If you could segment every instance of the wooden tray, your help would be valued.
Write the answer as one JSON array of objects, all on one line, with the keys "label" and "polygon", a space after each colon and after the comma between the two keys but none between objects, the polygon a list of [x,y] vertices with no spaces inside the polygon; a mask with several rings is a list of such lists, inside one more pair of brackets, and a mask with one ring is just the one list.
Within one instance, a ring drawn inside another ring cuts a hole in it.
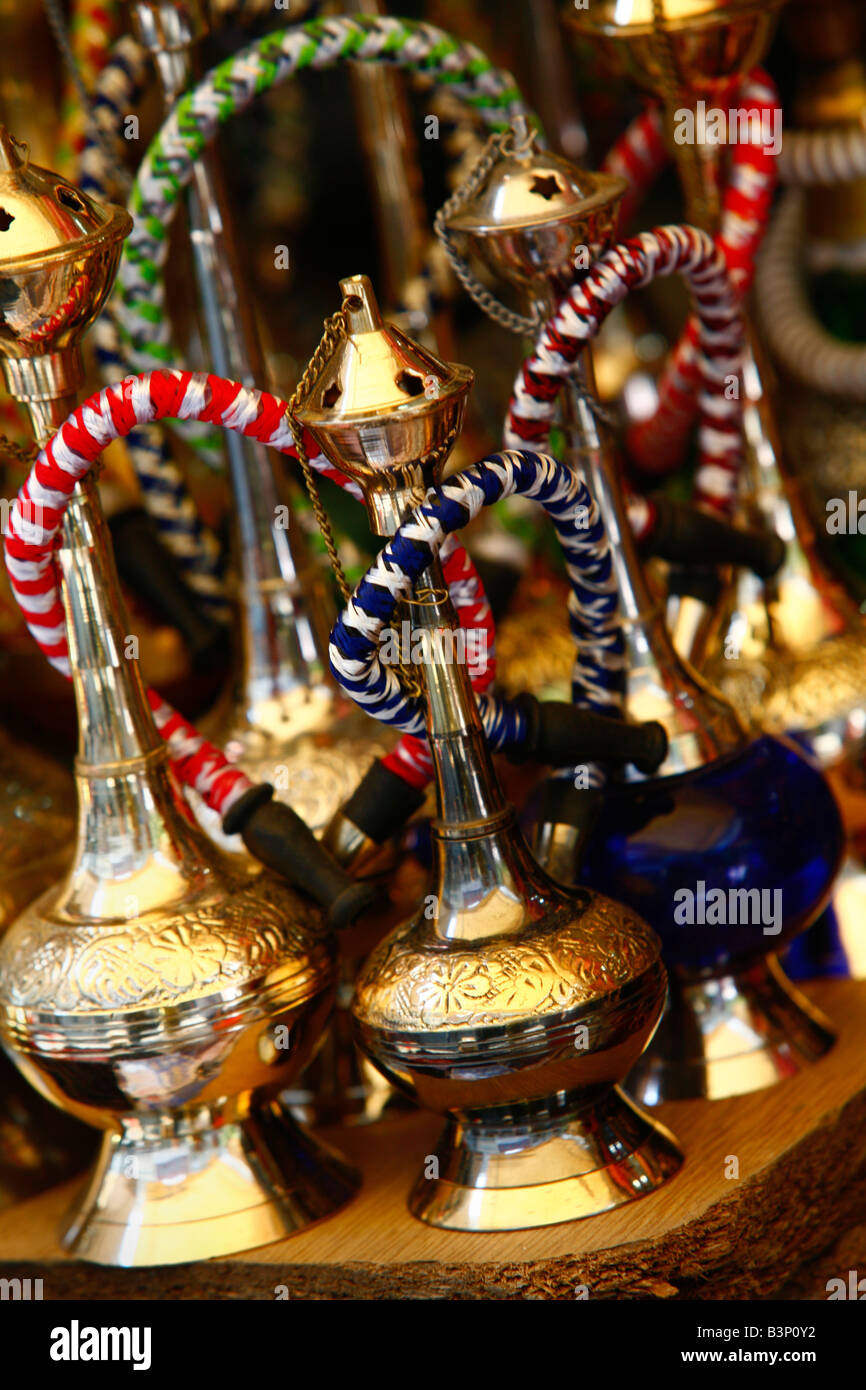
[{"label": "wooden tray", "polygon": [[[73,1182],[0,1214],[0,1277],[42,1277],[45,1299],[170,1298],[328,1298],[575,1299],[585,1285],[589,1298],[752,1298],[769,1296],[826,1298],[826,1280],[858,1268],[866,1274],[866,982],[823,981],[807,990],[840,1030],[836,1047],[810,1070],[757,1094],[721,1102],[675,1102],[659,1108],[659,1116],[676,1133],[687,1155],[683,1170],[666,1188],[624,1209],[587,1220],[525,1232],[478,1236],[437,1231],[414,1220],[405,1208],[406,1194],[439,1129],[437,1119],[415,1112],[366,1129],[330,1131],[325,1135],[362,1167],[363,1191],[342,1213],[296,1237],[234,1258],[184,1266],[137,1271],[103,1269],[70,1259],[56,1247],[56,1230],[77,1186]],[[729,1177],[732,1157],[738,1161],[739,1178]]]}]

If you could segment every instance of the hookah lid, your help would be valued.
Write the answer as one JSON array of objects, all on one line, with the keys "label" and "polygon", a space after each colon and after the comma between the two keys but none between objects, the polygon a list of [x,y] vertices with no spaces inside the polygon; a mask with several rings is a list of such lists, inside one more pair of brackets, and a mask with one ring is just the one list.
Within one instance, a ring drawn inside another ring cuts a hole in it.
[{"label": "hookah lid", "polygon": [[74,344],[97,315],[111,288],[123,240],[133,226],[131,216],[119,207],[97,204],[59,175],[30,163],[27,146],[20,143],[0,124],[0,355],[6,358],[44,355]]},{"label": "hookah lid", "polygon": [[296,415],[332,462],[363,487],[372,521],[383,521],[371,504],[370,493],[393,492],[427,485],[438,475],[442,462],[461,425],[467,396],[475,375],[467,366],[445,363],[393,326],[383,322],[371,283],[366,276],[352,276],[341,281],[346,332],[337,341],[321,367]]},{"label": "hookah lid", "polygon": [[626,180],[616,176],[583,170],[557,154],[538,147],[536,132],[529,127],[525,117],[519,116],[513,122],[512,137],[479,186],[445,222],[449,230],[478,236],[546,227],[554,223],[579,221],[601,211],[614,209],[626,190]]},{"label": "hookah lid", "polygon": [[13,264],[68,258],[77,255],[86,244],[120,238],[132,227],[130,216],[118,207],[97,205],[80,190],[55,173],[30,163],[27,146],[14,139],[4,126],[0,125],[0,263],[8,274]]},{"label": "hookah lid", "polygon": [[584,248],[593,261],[611,244],[616,226],[618,206],[627,188],[626,180],[608,173],[585,171],[559,155],[539,147],[537,134],[520,115],[498,148],[493,145],[485,172],[483,161],[437,215],[436,228],[457,273],[482,306],[474,287],[480,288],[462,255],[450,241],[457,234],[495,277],[517,287],[534,317],[539,294],[547,301],[562,274],[572,280],[576,253]]}]

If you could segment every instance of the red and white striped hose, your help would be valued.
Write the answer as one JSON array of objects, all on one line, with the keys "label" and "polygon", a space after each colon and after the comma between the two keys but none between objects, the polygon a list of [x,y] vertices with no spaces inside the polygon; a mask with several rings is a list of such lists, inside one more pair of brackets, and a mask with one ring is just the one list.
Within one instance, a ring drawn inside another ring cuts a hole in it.
[{"label": "red and white striped hose", "polygon": [[[779,158],[758,142],[737,142],[733,147],[730,171],[723,193],[718,244],[727,261],[733,282],[742,296],[748,292],[755,270],[755,261],[769,218]],[[627,439],[630,457],[646,472],[667,472],[681,464],[697,412],[696,393],[701,378],[696,349],[696,323],[692,317],[672,352],[658,383],[659,399],[655,414],[631,427]],[[656,108],[650,108],[632,124],[616,144],[603,165],[612,172],[636,170],[638,175],[637,196],[631,199],[630,212],[661,168],[665,151],[661,139],[661,118]],[[758,119],[748,125],[750,132],[761,129],[767,114],[775,122],[780,100],[772,80],[761,70],[754,70],[730,100],[741,110],[757,113]]]},{"label": "red and white striped hose", "polygon": [[730,391],[730,382],[738,378],[743,346],[743,327],[738,297],[721,250],[707,234],[689,226],[676,225],[656,228],[610,248],[568,293],[540,332],[532,356],[525,361],[515,381],[505,434],[507,447],[543,450],[547,445],[558,392],[572,370],[582,348],[596,333],[609,312],[633,289],[642,287],[658,277],[676,272],[684,276],[691,292],[697,329],[696,356],[700,377],[698,399],[700,460],[696,480],[696,492],[705,504],[726,515],[733,510],[742,451],[742,404],[738,391]]},{"label": "red and white striped hose", "polygon": [[[78,407],[41,451],[12,508],[4,544],[11,587],[34,639],[54,667],[71,677],[63,607],[55,550],[66,507],[77,482],[83,478],[106,446],[137,426],[164,419],[200,419],[232,429],[287,454],[296,453],[285,402],[274,396],[213,375],[164,370],[126,379],[90,397]],[[221,815],[254,783],[153,690],[146,692],[158,729],[168,743],[177,775]],[[445,573],[456,584],[455,602],[465,623],[484,629],[488,642],[493,632],[492,618],[476,572],[458,544],[446,556]],[[390,757],[391,768],[414,786],[424,786],[433,771],[423,743],[409,738]],[[494,676],[482,642],[480,658],[469,673],[483,689]],[[357,488],[310,449],[320,471],[357,494]]]},{"label": "red and white striped hose", "polygon": [[619,213],[619,228],[624,231],[668,161],[668,155],[664,140],[663,115],[657,104],[651,103],[633,120],[607,153],[601,166],[604,172],[624,178],[628,185],[620,204]]},{"label": "red and white striped hose", "polygon": [[866,127],[860,125],[849,128],[812,131],[794,131],[785,134],[779,161],[778,175],[781,183],[802,187],[818,185],[826,186],[853,181],[866,177]]}]

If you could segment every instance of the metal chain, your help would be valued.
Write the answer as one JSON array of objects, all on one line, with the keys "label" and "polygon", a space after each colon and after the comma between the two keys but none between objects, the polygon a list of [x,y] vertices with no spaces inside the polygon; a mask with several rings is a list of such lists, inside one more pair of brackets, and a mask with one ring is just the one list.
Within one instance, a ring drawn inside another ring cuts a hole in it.
[{"label": "metal chain", "polygon": [[535,336],[541,324],[540,318],[523,316],[507,308],[476,277],[453,243],[447,222],[477,190],[496,162],[513,144],[513,131],[493,133],[486,143],[478,159],[467,176],[437,213],[434,222],[434,229],[455,274],[463,286],[486,315],[508,331],[523,336]]},{"label": "metal chain", "polygon": [[587,387],[582,359],[580,355],[571,368],[570,372],[577,394],[587,406],[597,422],[611,432],[617,431],[619,423],[615,414],[603,406],[593,390]]},{"label": "metal chain", "polygon": [[[682,87],[675,51],[673,35],[665,26],[665,0],[652,0],[653,26],[657,39],[656,52],[662,79],[664,104],[670,121],[678,108]],[[680,161],[679,165],[683,181],[687,216],[691,222],[708,231],[713,231],[714,215],[706,184],[706,173],[698,145],[696,140],[690,147],[691,152],[688,158]]]},{"label": "metal chain", "polygon": [[352,591],[340,561],[327,514],[321,501],[316,478],[303,443],[303,429],[297,418],[297,412],[309,394],[314,380],[324,364],[326,356],[330,356],[347,333],[345,313],[342,309],[325,321],[322,336],[288,403],[287,417],[295,442],[298,458],[316,521],[324,541],[333,572],[344,602],[350,601]]},{"label": "metal chain", "polygon": [[[511,149],[525,147],[534,137],[523,118],[518,118],[517,143],[514,130],[496,133],[489,138],[479,158],[469,173],[436,215],[434,228],[451,266],[461,283],[483,312],[501,327],[520,336],[536,338],[544,320],[540,311],[533,317],[522,316],[510,310],[482,285],[452,242],[447,220],[460,209],[477,190],[500,156]],[[579,373],[575,372],[577,390],[595,418],[608,429],[615,429],[617,421],[581,382]]]},{"label": "metal chain", "polygon": [[40,452],[38,444],[21,444],[4,434],[0,434],[0,454],[12,461],[24,466],[29,470]]}]

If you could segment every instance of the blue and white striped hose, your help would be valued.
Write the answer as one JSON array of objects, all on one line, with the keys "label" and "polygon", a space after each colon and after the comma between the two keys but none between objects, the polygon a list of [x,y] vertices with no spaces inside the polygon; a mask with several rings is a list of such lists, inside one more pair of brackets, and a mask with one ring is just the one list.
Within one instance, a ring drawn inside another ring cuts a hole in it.
[{"label": "blue and white striped hose", "polygon": [[[622,709],[625,654],[618,612],[618,598],[607,537],[598,509],[582,478],[553,457],[521,451],[506,451],[486,458],[429,490],[424,501],[408,516],[368,570],[333,629],[330,644],[330,667],[343,690],[371,716],[416,736],[425,733],[425,702],[404,690],[394,670],[379,660],[379,634],[393,621],[398,601],[411,595],[413,586],[450,534],[467,525],[485,508],[508,496],[519,495],[538,501],[550,516],[562,545],[571,586],[569,617],[578,655],[573,674],[573,701],[578,706],[608,715]],[[485,733],[493,750],[519,747],[529,733],[526,715],[518,704],[489,695],[480,695],[478,705]],[[602,785],[604,775],[595,767],[589,769],[589,785]]]},{"label": "blue and white striped hose", "polygon": [[[221,575],[221,554],[216,538],[203,524],[187,488],[185,478],[173,460],[160,426],[138,428],[126,438],[126,446],[142,490],[143,503],[188,585],[214,618],[228,619],[231,610],[226,603]],[[94,87],[79,174],[79,186],[96,199],[125,200],[132,182],[123,164],[123,132],[126,119],[137,109],[151,72],[150,60],[142,47],[127,35],[116,43]],[[127,351],[111,303],[92,330],[103,380],[111,385],[128,375]],[[201,430],[211,438],[213,430],[205,425]],[[106,151],[113,146],[116,158],[112,159]]]}]

